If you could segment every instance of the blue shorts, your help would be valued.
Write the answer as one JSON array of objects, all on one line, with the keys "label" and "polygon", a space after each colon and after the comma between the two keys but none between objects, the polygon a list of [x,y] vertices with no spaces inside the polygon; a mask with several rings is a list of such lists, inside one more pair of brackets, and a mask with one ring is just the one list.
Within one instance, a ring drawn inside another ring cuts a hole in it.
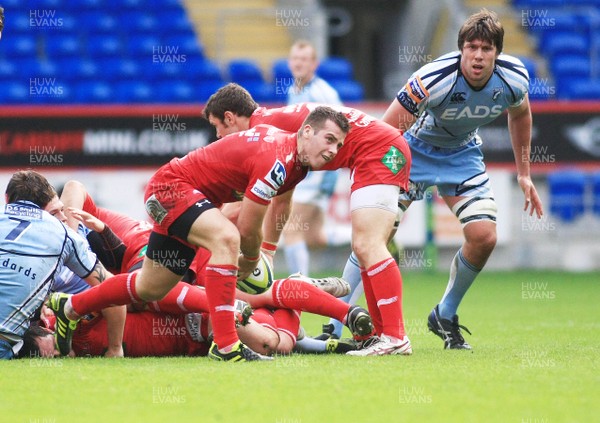
[{"label": "blue shorts", "polygon": [[425,190],[432,186],[437,186],[440,196],[451,196],[493,198],[493,193],[483,160],[483,154],[480,149],[481,140],[477,137],[464,146],[457,148],[442,148],[431,145],[405,133],[404,135],[410,147],[412,155],[412,163],[409,180],[409,193],[400,193],[400,200],[423,200]]},{"label": "blue shorts", "polygon": [[5,340],[4,339],[0,339],[0,360],[9,360],[13,358],[14,356],[13,350],[11,344]]}]

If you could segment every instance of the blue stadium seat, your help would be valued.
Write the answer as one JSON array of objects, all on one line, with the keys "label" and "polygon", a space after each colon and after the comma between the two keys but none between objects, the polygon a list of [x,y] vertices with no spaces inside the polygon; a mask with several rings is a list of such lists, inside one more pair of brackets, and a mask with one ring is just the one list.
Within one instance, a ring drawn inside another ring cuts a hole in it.
[{"label": "blue stadium seat", "polygon": [[67,76],[64,72],[59,74],[60,69],[55,62],[48,60],[41,61],[31,57],[29,58],[20,58],[13,62],[17,68],[19,76],[25,79],[32,78],[54,78],[59,77],[64,78]]},{"label": "blue stadium seat", "polygon": [[[35,3],[35,7],[41,9],[59,9],[64,7],[65,0],[36,0]],[[5,3],[3,0],[3,4]]]},{"label": "blue stadium seat", "polygon": [[228,73],[231,81],[241,84],[248,82],[264,82],[261,69],[257,63],[250,59],[234,59],[236,60],[231,60],[228,66]]},{"label": "blue stadium seat", "polygon": [[557,97],[556,86],[552,84],[546,79],[541,79],[538,78],[530,80],[529,91],[529,100],[548,100]]},{"label": "blue stadium seat", "polygon": [[588,37],[582,34],[560,31],[546,31],[543,35],[540,44],[540,51],[549,56],[553,56],[563,54],[589,54],[590,48],[590,43]]},{"label": "blue stadium seat", "polygon": [[35,57],[37,54],[37,40],[35,36],[25,35],[16,35],[12,37],[7,36],[3,37],[0,52],[3,56],[12,58],[17,57]]},{"label": "blue stadium seat", "polygon": [[188,78],[192,80],[196,80],[200,82],[208,81],[212,82],[223,83],[223,80],[219,66],[215,63],[207,59],[190,58],[192,59],[186,60],[186,65],[188,69]]},{"label": "blue stadium seat", "polygon": [[113,34],[119,30],[121,23],[111,14],[93,10],[95,11],[85,11],[76,17],[81,25],[82,30],[90,34]]},{"label": "blue stadium seat", "polygon": [[[23,34],[28,35],[31,31],[30,18],[28,14],[19,11],[15,11],[10,18],[10,25],[6,22],[5,22],[4,35],[4,39],[6,39],[10,36],[14,36],[18,34]],[[4,8],[10,10],[10,5],[6,5],[3,1],[2,5]],[[19,6],[15,6],[17,10]],[[8,14],[5,10],[5,15]],[[6,15],[5,20],[7,19]]]},{"label": "blue stadium seat", "polygon": [[79,103],[101,104],[106,103],[110,103],[114,101],[114,91],[109,84],[101,80],[89,80],[91,81],[82,82],[77,84],[75,89],[74,102]]},{"label": "blue stadium seat", "polygon": [[44,39],[45,41],[45,50],[47,55],[52,58],[56,58],[68,56],[75,56],[80,57],[82,54],[81,46],[82,44],[82,40],[80,36],[68,33],[66,34],[47,34]]},{"label": "blue stadium seat", "polygon": [[584,213],[586,178],[585,173],[575,170],[563,170],[550,173],[547,178],[550,201],[550,212],[564,222],[573,222]]},{"label": "blue stadium seat", "polygon": [[178,48],[178,52],[184,55],[186,59],[189,57],[195,57],[204,58],[204,52],[202,46],[198,42],[194,34],[192,33],[179,33],[177,34],[171,35],[164,37],[164,44],[168,46],[174,46]]},{"label": "blue stadium seat", "polygon": [[21,74],[19,69],[15,66],[14,62],[10,61],[7,59],[0,59],[0,81],[8,80],[19,77]]},{"label": "blue stadium seat", "polygon": [[186,34],[193,33],[193,27],[187,15],[184,10],[180,8],[181,9],[173,9],[165,11],[160,14],[161,22],[165,23],[168,22],[168,25],[162,24],[159,30],[166,36],[173,34]]},{"label": "blue stadium seat", "polygon": [[536,9],[554,7],[560,7],[564,6],[564,0],[513,0],[513,5],[518,8],[529,9]]},{"label": "blue stadium seat", "polygon": [[127,80],[140,79],[142,78],[147,67],[141,67],[137,61],[131,59],[115,57],[110,58],[106,58],[101,61],[96,63],[100,69],[104,78],[110,80]]},{"label": "blue stadium seat", "polygon": [[120,25],[126,27],[129,33],[146,33],[144,34],[156,33],[163,28],[153,13],[145,11],[134,11],[132,12],[128,12],[122,13],[119,17]]},{"label": "blue stadium seat", "polygon": [[0,104],[24,104],[30,102],[29,91],[29,81],[23,78],[12,80],[2,82],[2,88],[0,91]]},{"label": "blue stadium seat", "polygon": [[590,78],[578,79],[569,78],[558,85],[558,96],[560,99],[577,100],[600,100],[600,79],[588,79]]},{"label": "blue stadium seat", "polygon": [[347,102],[358,102],[364,100],[364,90],[361,84],[355,81],[343,80],[331,80],[327,82],[337,91],[339,96],[342,101]]},{"label": "blue stadium seat", "polygon": [[157,97],[159,101],[171,103],[190,103],[199,101],[199,96],[197,87],[194,84],[183,81],[171,81],[167,82],[164,82],[158,85],[157,89],[158,95]]},{"label": "blue stadium seat", "polygon": [[218,89],[222,87],[226,84],[224,81],[212,80],[204,80],[196,83],[197,87],[198,97],[198,101],[202,102],[206,102],[212,94],[214,94]]},{"label": "blue stadium seat", "polygon": [[100,78],[103,71],[99,65],[94,61],[89,59],[74,57],[70,58],[63,58],[56,61],[57,65],[59,69],[69,69],[69,72],[64,73],[64,76],[73,81],[82,82],[82,81],[98,79]]},{"label": "blue stadium seat", "polygon": [[347,59],[340,57],[330,57],[322,60],[317,70],[317,74],[322,78],[328,81],[331,80],[352,80],[353,78],[352,64]]},{"label": "blue stadium seat", "polygon": [[133,80],[122,80],[124,81],[119,81],[114,85],[115,91],[115,101],[118,103],[147,103],[154,102],[157,96],[156,96],[154,88],[151,84],[143,81]]},{"label": "blue stadium seat", "polygon": [[155,62],[150,65],[145,67],[143,71],[147,73],[147,78],[155,81],[170,80],[183,80],[188,79],[187,67],[185,63],[169,63],[171,62],[163,63],[157,63]]},{"label": "blue stadium seat", "polygon": [[585,55],[580,55],[570,54],[568,55],[561,55],[554,58],[550,64],[552,72],[556,79],[569,78],[589,77],[591,73],[591,62],[589,57]]},{"label": "blue stadium seat", "polygon": [[244,87],[258,103],[264,103],[275,102],[280,101],[275,94],[275,89],[273,85],[269,83],[263,81],[253,80],[247,80],[239,84]]},{"label": "blue stadium seat", "polygon": [[87,40],[87,52],[90,57],[107,57],[122,56],[125,51],[123,42],[121,38],[115,35],[90,35]]},{"label": "blue stadium seat", "polygon": [[272,78],[276,84],[277,80],[286,82],[294,78],[289,68],[287,59],[278,59],[273,63],[272,68]]},{"label": "blue stadium seat", "polygon": [[164,57],[164,53],[161,52],[161,48],[165,48],[159,37],[152,35],[130,35],[127,44],[127,48],[128,54],[132,57],[137,57],[145,63],[152,63],[154,54]]},{"label": "blue stadium seat", "polygon": [[89,10],[102,10],[100,9],[108,10],[109,6],[108,0],[65,0],[65,8],[68,8],[70,10],[76,10],[80,11]]}]

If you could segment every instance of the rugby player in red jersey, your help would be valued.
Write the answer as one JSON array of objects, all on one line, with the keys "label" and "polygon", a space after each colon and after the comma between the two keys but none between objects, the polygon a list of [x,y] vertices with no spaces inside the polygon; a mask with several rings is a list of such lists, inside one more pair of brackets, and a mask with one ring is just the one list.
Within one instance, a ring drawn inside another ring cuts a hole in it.
[{"label": "rugby player in red jersey", "polygon": [[[353,334],[359,336],[372,331],[370,319],[360,307],[350,305],[336,298],[348,294],[349,288],[346,282],[338,278],[314,279],[298,276],[275,281],[270,289],[260,295],[250,295],[238,290],[236,295],[254,308],[265,307],[288,310],[283,312],[274,311],[271,318],[261,324],[275,331],[284,342],[269,341],[268,347],[264,347],[266,337],[262,331],[245,331],[246,337],[243,341],[253,349],[257,347],[268,354],[276,351],[289,353],[294,345],[299,323],[295,317],[300,310],[335,318],[347,325]],[[99,207],[95,203],[83,184],[72,179],[65,184],[61,198],[65,202],[72,227],[76,227],[82,223],[92,231],[102,234],[103,242],[95,243],[92,247],[101,259],[107,259],[113,267],[127,273],[137,270],[137,256],[140,264],[152,229],[146,222],[133,219],[123,214]],[[163,299],[149,303],[135,303],[135,310],[149,310],[159,313],[180,314],[208,312],[209,308],[205,290],[192,287],[187,283],[178,282]],[[200,248],[189,270],[194,269],[186,275],[188,282],[204,286],[204,268],[210,254],[207,250]],[[125,257],[132,257],[131,261],[123,261]],[[112,232],[117,236],[110,240]],[[113,229],[108,222],[115,225]],[[85,210],[77,209],[82,206]]]},{"label": "rugby player in red jersey", "polygon": [[[398,210],[398,200],[400,189],[407,191],[411,158],[409,147],[399,130],[356,109],[344,107],[333,107],[347,116],[351,128],[344,145],[336,157],[318,170],[332,170],[340,168],[350,168],[352,177],[351,198],[352,244],[353,251],[361,267],[361,275],[369,310],[379,337],[368,348],[350,353],[356,355],[412,354],[411,342],[406,335],[402,315],[402,281],[399,268],[386,247],[394,227]],[[288,131],[297,131],[304,119],[318,104],[304,103],[273,109],[259,108],[248,92],[237,84],[229,84],[216,92],[208,101],[203,114],[215,128],[219,137],[266,123]],[[289,213],[278,208],[276,199],[270,212],[273,218],[266,218],[265,236],[266,246],[272,248],[279,238],[278,232]]]},{"label": "rugby player in red jersey", "polygon": [[[229,136],[208,146],[194,150],[182,158],[175,158],[158,170],[147,186],[145,196],[146,209],[154,224],[141,270],[137,273],[118,275],[107,280],[99,286],[74,296],[57,293],[52,295],[50,303],[59,321],[74,329],[79,318],[89,312],[104,308],[104,304],[125,304],[135,302],[149,302],[163,298],[187,271],[198,247],[203,247],[212,252],[205,273],[205,283],[214,335],[214,340],[209,352],[209,357],[223,361],[265,360],[269,358],[256,353],[240,342],[235,329],[234,306],[236,278],[245,278],[253,271],[259,259],[262,239],[262,223],[272,197],[283,195],[289,203],[294,186],[303,179],[309,168],[319,169],[334,158],[342,146],[349,129],[348,121],[344,115],[328,107],[319,107],[310,113],[296,133],[289,133],[268,125],[260,125],[250,130]],[[222,204],[242,200],[242,204],[236,227],[218,209]]]}]

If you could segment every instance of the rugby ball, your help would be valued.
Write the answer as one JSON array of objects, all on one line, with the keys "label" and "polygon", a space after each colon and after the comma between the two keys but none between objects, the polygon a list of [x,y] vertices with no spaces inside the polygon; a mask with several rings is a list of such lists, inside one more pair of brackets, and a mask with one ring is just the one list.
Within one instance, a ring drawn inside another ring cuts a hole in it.
[{"label": "rugby ball", "polygon": [[237,280],[237,288],[246,293],[251,294],[259,294],[264,292],[269,289],[273,282],[273,271],[270,262],[265,254],[261,250],[260,258],[256,267],[250,276],[243,280]]}]

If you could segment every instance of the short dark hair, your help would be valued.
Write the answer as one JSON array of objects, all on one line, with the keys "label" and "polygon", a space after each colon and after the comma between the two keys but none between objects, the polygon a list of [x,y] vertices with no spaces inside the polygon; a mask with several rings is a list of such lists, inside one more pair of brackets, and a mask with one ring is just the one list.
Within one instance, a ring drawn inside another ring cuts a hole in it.
[{"label": "short dark hair", "polygon": [[14,173],[9,182],[6,189],[7,203],[13,203],[17,201],[28,201],[32,202],[41,208],[45,208],[56,195],[56,191],[44,176],[37,172],[32,170],[24,170]]},{"label": "short dark hair", "polygon": [[300,129],[301,131],[304,126],[309,125],[317,132],[323,128],[326,121],[330,120],[336,124],[346,135],[349,132],[350,126],[348,120],[342,112],[339,112],[328,106],[318,106],[306,117]]},{"label": "short dark hair", "polygon": [[203,114],[207,120],[211,114],[222,121],[224,120],[224,114],[227,110],[238,116],[250,117],[254,111],[258,108],[258,104],[254,100],[248,91],[238,84],[230,83],[220,89],[211,96],[207,102]]},{"label": "short dark hair", "polygon": [[462,51],[465,41],[469,42],[478,39],[488,42],[496,47],[498,53],[502,53],[503,45],[504,30],[500,22],[496,13],[483,8],[478,12],[468,17],[459,31],[458,38],[458,48]]},{"label": "short dark hair", "polygon": [[52,335],[52,333],[46,329],[36,324],[29,327],[26,331],[23,337],[23,344],[22,348],[18,352],[17,358],[35,358],[40,357],[40,349],[37,340],[38,338],[50,335]]},{"label": "short dark hair", "polygon": [[0,32],[2,32],[4,27],[4,10],[0,5]]}]

